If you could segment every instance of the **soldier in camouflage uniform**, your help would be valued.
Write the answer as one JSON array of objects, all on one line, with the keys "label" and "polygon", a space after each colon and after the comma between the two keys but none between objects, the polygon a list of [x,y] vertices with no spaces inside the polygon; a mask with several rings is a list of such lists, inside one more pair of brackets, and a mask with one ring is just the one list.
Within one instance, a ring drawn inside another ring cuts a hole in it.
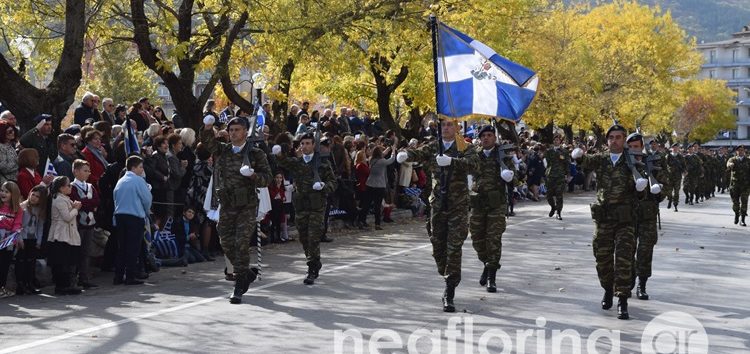
[{"label": "soldier in camouflage uniform", "polygon": [[213,128],[214,118],[207,115],[204,119],[204,128],[200,135],[201,142],[215,157],[213,181],[215,192],[221,205],[218,226],[221,247],[234,268],[235,278],[235,286],[229,302],[235,304],[241,303],[242,296],[256,277],[255,271],[250,269],[250,252],[251,238],[256,228],[259,201],[257,188],[267,187],[271,178],[271,171],[265,154],[261,149],[251,148],[247,141],[248,121],[243,118],[232,118],[227,127],[231,143],[222,143],[217,140]]},{"label": "soldier in camouflage uniform", "polygon": [[728,188],[729,179],[730,177],[728,173],[726,173],[726,165],[730,156],[728,156],[728,151],[727,147],[721,147],[720,151],[717,157],[719,164],[719,171],[722,172],[717,172],[718,176],[717,184],[721,194],[724,194],[726,189]]},{"label": "soldier in camouflage uniform", "polygon": [[[637,299],[648,300],[649,296],[646,291],[646,283],[652,272],[653,249],[658,239],[658,232],[657,223],[659,211],[659,204],[665,197],[661,192],[668,189],[667,170],[663,164],[661,156],[657,153],[652,152],[644,156],[636,156],[635,159],[643,163],[653,165],[650,177],[647,165],[643,170],[647,178],[652,179],[650,188],[638,193],[636,211],[637,221],[635,237],[637,242],[632,279],[633,287],[635,283],[635,277],[638,276],[638,287],[636,291]],[[626,138],[630,151],[642,152],[644,147],[642,134],[634,133]]]},{"label": "soldier in camouflage uniform", "polygon": [[290,172],[294,179],[295,190],[293,194],[293,203],[295,210],[295,224],[299,235],[299,239],[305,253],[308,269],[304,284],[313,285],[318,276],[322,265],[320,257],[320,243],[324,230],[324,222],[327,200],[327,194],[332,193],[336,190],[337,182],[328,159],[319,157],[317,174],[321,178],[317,182],[315,178],[315,137],[308,132],[300,138],[300,146],[297,152],[297,156],[287,156],[282,151],[282,146],[277,145],[272,148],[272,153],[276,156],[278,166]]},{"label": "soldier in camouflage uniform", "polygon": [[709,193],[710,186],[713,176],[713,169],[712,162],[709,156],[706,152],[706,150],[701,147],[699,143],[693,143],[697,146],[696,154],[700,159],[703,168],[702,169],[703,173],[701,178],[698,181],[696,186],[697,190],[697,196],[700,200],[700,203],[710,199],[710,191]]},{"label": "soldier in camouflage uniform", "polygon": [[570,158],[567,152],[561,147],[562,139],[562,135],[555,134],[553,141],[553,146],[545,152],[544,157],[547,164],[546,169],[546,180],[547,192],[546,197],[551,209],[549,213],[549,218],[556,214],[557,220],[562,220],[561,213],[563,205],[563,194],[567,187],[567,183],[566,178],[569,174],[570,170]]},{"label": "soldier in camouflage uniform", "polygon": [[627,299],[631,294],[631,279],[636,245],[634,225],[635,221],[636,191],[644,190],[649,181],[641,178],[634,182],[634,176],[629,165],[625,147],[626,130],[616,123],[607,130],[609,152],[592,155],[584,155],[582,149],[576,148],[571,155],[576,160],[581,159],[581,166],[593,168],[597,176],[597,201],[590,206],[595,225],[594,237],[592,244],[593,252],[596,259],[596,267],[600,284],[605,291],[601,304],[603,309],[611,309],[613,296],[618,296],[618,319],[629,319]]},{"label": "soldier in camouflage uniform", "polygon": [[[467,175],[475,169],[475,159],[471,158],[472,148],[464,146],[465,142],[457,140],[458,123],[445,119],[441,124],[442,140],[426,144],[417,149],[410,149],[400,152],[397,156],[397,162],[402,163],[407,161],[420,163],[433,173],[433,193],[430,200],[431,208],[431,216],[430,225],[431,233],[430,240],[433,246],[433,255],[438,269],[438,273],[445,278],[446,286],[443,298],[443,311],[448,312],[455,312],[455,307],[453,301],[455,290],[461,279],[461,266],[462,246],[468,234],[468,228],[469,192],[467,184]],[[437,155],[439,143],[443,144],[445,155]],[[442,184],[447,181],[446,185]]]},{"label": "soldier in camouflage uniform", "polygon": [[703,167],[701,158],[696,154],[697,148],[695,143],[688,148],[688,153],[685,157],[686,173],[687,173],[683,182],[683,190],[686,196],[685,204],[693,205],[694,203],[698,203],[699,184],[700,180],[703,176]]},{"label": "soldier in camouflage uniform", "polygon": [[[513,181],[514,172],[510,169],[503,169],[498,161],[500,145],[496,144],[496,135],[494,129],[491,125],[486,125],[480,130],[479,137],[482,145],[474,149],[477,168],[472,174],[473,183],[470,193],[470,199],[472,208],[469,227],[471,234],[472,244],[477,253],[479,260],[483,263],[484,268],[479,285],[486,286],[488,292],[496,292],[496,273],[500,266],[500,262],[502,246],[502,235],[506,228],[506,220],[505,216],[507,195],[506,183]],[[512,168],[513,162],[511,156],[505,156],[504,161],[506,168]]]},{"label": "soldier in camouflage uniform", "polygon": [[686,171],[685,163],[685,159],[680,150],[678,142],[671,145],[672,152],[666,156],[667,173],[669,182],[667,185],[668,186],[664,193],[665,193],[668,199],[668,208],[674,207],[674,212],[678,211],[677,207],[680,199],[680,191],[682,183],[682,178]]},{"label": "soldier in camouflage uniform", "polygon": [[741,145],[736,148],[736,155],[728,160],[726,167],[727,172],[731,174],[730,179],[729,191],[733,204],[733,210],[735,215],[734,220],[734,224],[738,224],[741,217],[741,226],[746,226],[745,220],[747,213],[748,196],[750,193],[750,159],[746,158],[745,153],[745,147]]}]

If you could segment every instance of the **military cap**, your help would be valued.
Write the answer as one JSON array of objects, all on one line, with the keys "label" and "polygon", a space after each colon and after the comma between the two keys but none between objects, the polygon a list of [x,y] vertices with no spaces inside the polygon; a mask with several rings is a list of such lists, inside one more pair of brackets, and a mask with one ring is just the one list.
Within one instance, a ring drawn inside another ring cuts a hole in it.
[{"label": "military cap", "polygon": [[478,136],[482,137],[481,136],[482,134],[486,132],[492,132],[494,135],[495,131],[493,126],[488,124],[489,125],[484,125],[480,130]]},{"label": "military cap", "polygon": [[643,137],[640,133],[636,132],[634,132],[627,136],[626,141],[626,142],[637,141],[643,141]]},{"label": "military cap", "polygon": [[625,135],[627,132],[627,131],[623,126],[618,123],[615,123],[611,126],[610,126],[606,133],[605,137],[608,137],[610,134],[611,133],[615,131],[620,131],[624,133]]},{"label": "military cap", "polygon": [[227,127],[228,128],[232,126],[233,125],[240,125],[244,127],[245,129],[249,129],[249,122],[246,118],[242,117],[234,117],[228,122]]}]

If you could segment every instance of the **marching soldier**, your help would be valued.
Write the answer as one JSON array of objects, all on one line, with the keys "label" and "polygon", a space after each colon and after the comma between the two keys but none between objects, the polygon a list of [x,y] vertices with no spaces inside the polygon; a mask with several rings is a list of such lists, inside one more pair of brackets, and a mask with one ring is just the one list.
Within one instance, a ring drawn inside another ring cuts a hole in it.
[{"label": "marching soldier", "polygon": [[[479,137],[482,145],[475,149],[477,170],[472,174],[473,184],[470,193],[470,198],[472,209],[469,226],[471,233],[472,244],[477,253],[479,260],[484,264],[484,269],[479,281],[480,285],[485,286],[488,292],[496,292],[496,272],[501,267],[500,262],[502,247],[502,235],[506,228],[506,221],[505,214],[506,210],[507,192],[506,183],[513,181],[514,172],[508,168],[513,162],[511,156],[505,156],[501,146],[496,143],[497,138],[494,129],[491,125],[486,125],[480,130]],[[500,162],[501,158],[506,161]]]},{"label": "marching soldier", "polygon": [[680,193],[683,175],[686,173],[685,160],[684,156],[680,153],[680,148],[678,142],[671,145],[672,152],[666,157],[667,171],[669,182],[665,193],[668,199],[668,208],[674,207],[674,211],[678,212],[677,208],[680,198]]},{"label": "marching soldier", "polygon": [[688,148],[688,153],[685,157],[686,173],[683,183],[683,190],[686,196],[685,204],[693,205],[694,203],[698,203],[699,184],[700,180],[703,176],[703,170],[702,161],[698,155],[696,155],[697,143],[695,143]]},{"label": "marching soldier", "polygon": [[745,218],[747,214],[748,195],[750,194],[750,159],[745,157],[745,147],[741,145],[736,148],[736,155],[728,160],[726,167],[727,172],[731,174],[730,179],[729,191],[733,203],[734,219],[734,224],[740,223],[741,226],[746,226]]},{"label": "marching soldier", "polygon": [[616,123],[608,129],[606,136],[608,141],[609,152],[593,155],[584,155],[582,149],[576,148],[572,154],[574,159],[582,159],[582,165],[593,169],[597,176],[597,201],[590,206],[595,225],[594,237],[592,244],[593,252],[596,259],[596,267],[600,284],[605,291],[601,304],[603,310],[611,309],[614,295],[618,297],[618,319],[629,319],[627,299],[631,294],[631,284],[635,247],[635,207],[637,200],[636,192],[644,191],[649,182],[638,175],[625,147],[626,135],[625,128]]},{"label": "marching soldier", "polygon": [[723,195],[728,187],[729,177],[728,173],[725,173],[726,167],[727,162],[730,157],[728,155],[728,151],[727,147],[721,147],[717,158],[719,161],[719,170],[722,172],[718,172],[718,188]]},{"label": "marching soldier", "polygon": [[[462,246],[468,234],[468,226],[469,192],[467,184],[467,175],[474,170],[475,164],[474,159],[468,156],[472,150],[466,146],[464,141],[457,137],[458,126],[453,120],[443,120],[440,127],[442,138],[416,149],[409,149],[398,153],[397,162],[418,162],[433,172],[433,191],[431,199],[430,240],[433,246],[433,255],[438,269],[438,273],[445,278],[446,286],[443,298],[443,312],[455,312],[454,298],[455,290],[461,279],[461,268]],[[444,154],[437,155],[439,148],[438,144],[443,144]]]},{"label": "marching soldier", "polygon": [[563,204],[563,194],[567,187],[566,177],[570,174],[570,158],[565,150],[561,148],[562,138],[560,134],[555,134],[553,141],[553,147],[549,149],[545,152],[544,158],[547,164],[546,169],[546,180],[547,192],[546,197],[551,209],[548,216],[551,217],[556,214],[557,220],[562,220],[561,215]]},{"label": "marching soldier", "polygon": [[252,148],[247,142],[248,120],[243,118],[234,118],[230,120],[227,127],[230,143],[222,143],[217,140],[213,129],[214,117],[209,115],[203,119],[204,128],[200,135],[201,142],[216,158],[214,165],[214,189],[221,205],[218,229],[222,249],[234,268],[235,276],[234,290],[230,298],[230,304],[240,304],[242,297],[256,277],[255,271],[250,269],[250,252],[251,238],[256,226],[259,200],[257,189],[268,186],[271,178],[271,171],[265,154],[260,149]]},{"label": "marching soldier", "polygon": [[[667,182],[667,171],[662,169],[660,156],[653,152],[645,156],[636,156],[635,159],[646,164],[645,172],[652,185],[648,189],[638,193],[637,209],[636,243],[637,242],[632,282],[635,286],[635,277],[639,278],[636,293],[637,299],[648,300],[649,296],[646,291],[646,283],[651,274],[652,266],[653,250],[658,238],[657,222],[659,211],[659,203],[665,198],[661,193],[663,186],[662,181]],[[627,141],[630,150],[636,152],[642,152],[644,147],[642,134],[634,133],[628,136]]]},{"label": "marching soldier", "polygon": [[294,178],[295,192],[293,196],[293,203],[295,210],[295,222],[299,235],[299,239],[305,253],[308,269],[303,283],[307,285],[313,285],[319,274],[322,264],[320,256],[320,243],[324,230],[324,220],[327,203],[327,194],[332,193],[336,190],[337,183],[331,166],[327,159],[322,158],[316,148],[319,143],[311,133],[306,133],[300,139],[300,146],[296,152],[297,156],[287,156],[282,153],[282,147],[276,144],[272,149],[272,154],[276,156],[278,166],[290,172]]}]

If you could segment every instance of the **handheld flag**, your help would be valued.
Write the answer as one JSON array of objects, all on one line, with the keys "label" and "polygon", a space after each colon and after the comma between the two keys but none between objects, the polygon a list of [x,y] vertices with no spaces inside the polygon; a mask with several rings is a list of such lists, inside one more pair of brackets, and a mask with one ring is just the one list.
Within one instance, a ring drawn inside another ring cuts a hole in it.
[{"label": "handheld flag", "polygon": [[0,239],[0,250],[2,250],[14,244],[15,244],[16,241],[19,235],[19,232],[15,232],[8,235],[4,238]]},{"label": "handheld flag", "polygon": [[127,156],[136,155],[140,155],[140,147],[139,147],[135,130],[132,126],[130,119],[126,119],[124,131],[124,145]]},{"label": "handheld flag", "polygon": [[49,158],[47,158],[46,163],[45,171],[45,175],[59,176],[58,175],[54,166],[51,162]]},{"label": "handheld flag", "polygon": [[484,44],[444,24],[438,22],[436,28],[437,33],[436,68],[436,97],[438,114],[452,118],[460,118],[471,115],[498,117],[518,122],[535,97],[539,80],[535,72],[501,56]]},{"label": "handheld flag", "polygon": [[266,115],[266,113],[262,107],[262,106],[259,105],[257,112],[257,126],[259,127],[263,127],[265,123]]}]

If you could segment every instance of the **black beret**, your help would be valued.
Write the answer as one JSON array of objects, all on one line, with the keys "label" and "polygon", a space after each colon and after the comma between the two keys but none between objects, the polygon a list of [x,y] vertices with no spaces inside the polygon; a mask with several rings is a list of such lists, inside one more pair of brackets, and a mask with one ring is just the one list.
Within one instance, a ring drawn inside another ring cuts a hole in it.
[{"label": "black beret", "polygon": [[233,125],[240,125],[244,127],[245,129],[249,129],[249,122],[246,118],[242,117],[234,117],[228,122],[227,127],[227,128],[232,126]]},{"label": "black beret", "polygon": [[43,120],[47,121],[51,121],[52,120],[52,116],[49,114],[40,114],[34,118],[34,122],[37,123],[41,122]]},{"label": "black beret", "polygon": [[636,133],[632,133],[626,137],[626,142],[636,141],[640,141],[643,142],[643,137],[640,133],[634,132]]},{"label": "black beret", "polygon": [[609,127],[605,136],[606,137],[608,137],[609,136],[611,132],[618,131],[620,131],[624,133],[625,135],[627,132],[627,130],[622,126],[616,123]]},{"label": "black beret", "polygon": [[494,127],[491,125],[484,125],[480,130],[478,136],[480,136],[484,133],[487,132],[491,132],[494,134],[495,132]]}]

